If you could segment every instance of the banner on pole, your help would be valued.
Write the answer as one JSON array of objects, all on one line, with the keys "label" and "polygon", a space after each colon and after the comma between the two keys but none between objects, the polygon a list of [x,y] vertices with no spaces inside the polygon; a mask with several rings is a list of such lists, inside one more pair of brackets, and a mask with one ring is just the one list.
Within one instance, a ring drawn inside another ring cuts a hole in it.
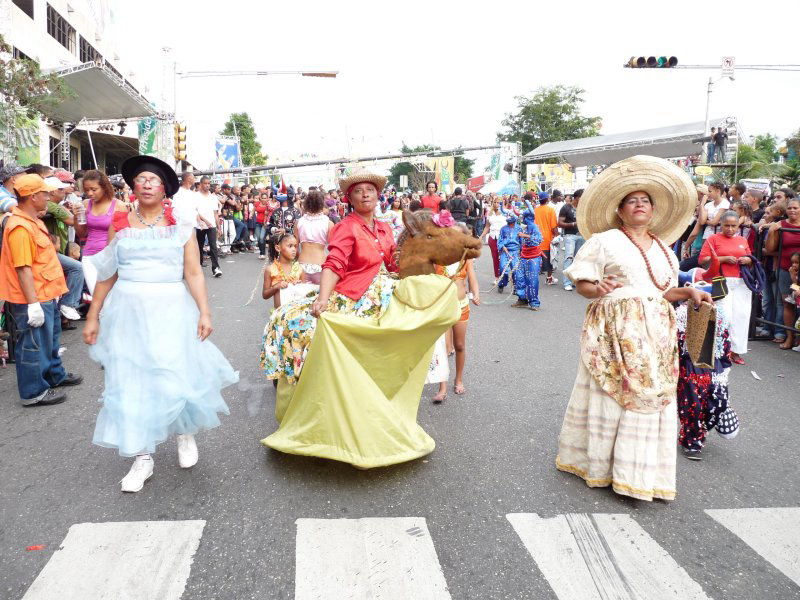
[{"label": "banner on pole", "polygon": [[158,120],[153,117],[147,117],[139,120],[138,124],[139,154],[153,156],[157,155],[158,151],[157,137],[158,129]]},{"label": "banner on pole", "polygon": [[241,164],[239,138],[234,136],[217,136],[215,143],[215,169],[221,170],[239,168]]}]

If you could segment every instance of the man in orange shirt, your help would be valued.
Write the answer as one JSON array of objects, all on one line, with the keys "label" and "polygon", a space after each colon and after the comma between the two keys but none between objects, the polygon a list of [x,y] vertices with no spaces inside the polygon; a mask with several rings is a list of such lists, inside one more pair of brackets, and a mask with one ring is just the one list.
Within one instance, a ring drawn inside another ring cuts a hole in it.
[{"label": "man in orange shirt", "polygon": [[46,210],[51,188],[39,175],[27,174],[18,178],[13,185],[18,202],[3,225],[2,245],[0,249],[0,297],[6,300],[7,313],[13,319],[16,329],[14,354],[19,394],[24,406],[57,404],[66,400],[66,394],[56,387],[81,384],[82,377],[65,371],[58,355],[61,327],[57,299],[68,291],[62,269],[57,257],[56,249],[43,222],[37,217]]},{"label": "man in orange shirt", "polygon": [[[551,261],[551,242],[554,236],[557,235],[558,221],[554,209],[548,204],[549,200],[549,195],[545,192],[539,193],[539,205],[534,210],[535,222],[541,233],[543,240],[539,248],[542,250],[543,258],[541,270],[547,274],[546,285],[554,285],[558,280],[552,276],[553,268]],[[529,191],[525,196],[526,200],[530,201],[533,196]]]}]

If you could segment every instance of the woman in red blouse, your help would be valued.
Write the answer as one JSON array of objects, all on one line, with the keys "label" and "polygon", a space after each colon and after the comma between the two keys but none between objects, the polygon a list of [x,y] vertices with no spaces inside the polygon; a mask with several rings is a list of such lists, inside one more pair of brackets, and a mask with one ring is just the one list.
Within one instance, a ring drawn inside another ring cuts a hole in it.
[{"label": "woman in red blouse", "polygon": [[327,258],[323,265],[319,296],[312,306],[312,314],[317,317],[327,309],[333,291],[357,301],[362,297],[379,274],[382,267],[389,271],[398,271],[394,259],[395,244],[393,233],[389,225],[373,218],[380,190],[375,178],[386,179],[381,177],[368,174],[371,179],[353,182],[351,177],[346,183],[345,196],[353,207],[353,212],[334,227],[329,236]]},{"label": "woman in red blouse", "polygon": [[[322,266],[319,296],[284,305],[274,313],[266,328],[260,363],[266,378],[276,380],[285,377],[290,384],[295,384],[300,375],[308,348],[316,328],[316,318],[324,311],[343,313],[364,318],[379,318],[388,307],[396,281],[388,273],[398,271],[394,260],[395,240],[390,226],[373,218],[378,196],[385,184],[386,177],[361,171],[340,181],[340,188],[354,210],[330,231],[328,238],[328,254]],[[285,326],[271,326],[279,321]]]},{"label": "woman in red blouse", "polygon": [[747,240],[739,234],[739,214],[732,210],[727,210],[720,219],[721,233],[714,234],[705,241],[699,256],[699,265],[707,269],[713,253],[719,258],[721,274],[726,278],[728,293],[720,302],[730,321],[731,360],[737,364],[746,364],[740,355],[747,352],[748,333],[752,300],[750,289],[745,285],[740,273],[740,265],[751,265],[751,251]]}]

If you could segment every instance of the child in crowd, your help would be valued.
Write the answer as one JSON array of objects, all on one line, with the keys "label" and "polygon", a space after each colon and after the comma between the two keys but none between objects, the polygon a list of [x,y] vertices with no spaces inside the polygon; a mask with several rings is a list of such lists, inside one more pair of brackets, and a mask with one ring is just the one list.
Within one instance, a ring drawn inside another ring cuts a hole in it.
[{"label": "child in crowd", "polygon": [[281,307],[281,290],[287,289],[290,285],[305,282],[305,273],[297,260],[297,239],[291,233],[283,233],[276,238],[274,251],[277,258],[264,273],[264,282],[261,296],[265,299],[273,298],[275,309]]}]

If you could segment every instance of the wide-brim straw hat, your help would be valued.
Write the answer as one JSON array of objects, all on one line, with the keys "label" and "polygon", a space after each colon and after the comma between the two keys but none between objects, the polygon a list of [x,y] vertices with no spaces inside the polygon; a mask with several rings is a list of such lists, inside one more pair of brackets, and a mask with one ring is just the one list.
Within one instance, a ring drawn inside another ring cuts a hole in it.
[{"label": "wide-brim straw hat", "polygon": [[697,190],[689,175],[676,165],[666,160],[651,156],[639,155],[622,160],[608,167],[591,182],[582,196],[577,211],[577,225],[582,236],[587,239],[594,234],[620,227],[622,223],[616,211],[623,199],[632,192],[641,191],[647,192],[653,203],[653,216],[648,230],[669,245],[674,242],[685,230],[694,213],[697,201]]},{"label": "wide-brim straw hat", "polygon": [[346,194],[348,191],[354,184],[366,182],[372,183],[376,188],[379,194],[381,193],[386,184],[387,180],[385,176],[370,172],[370,171],[364,168],[359,168],[346,177],[339,179],[339,186],[341,191]]}]

